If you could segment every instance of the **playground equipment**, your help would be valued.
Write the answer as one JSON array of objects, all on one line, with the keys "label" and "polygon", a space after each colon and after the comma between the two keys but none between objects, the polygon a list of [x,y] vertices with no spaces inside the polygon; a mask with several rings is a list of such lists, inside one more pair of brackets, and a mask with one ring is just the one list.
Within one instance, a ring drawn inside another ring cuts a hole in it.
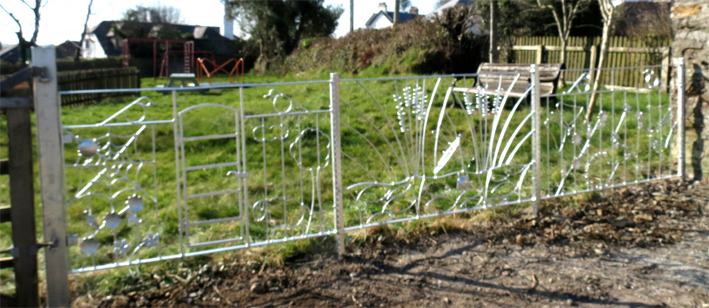
[{"label": "playground equipment", "polygon": [[194,65],[194,54],[205,54],[211,58],[211,61],[216,61],[213,53],[209,51],[201,51],[187,50],[183,51],[179,50],[171,50],[164,53],[163,58],[160,65],[160,69],[158,77],[160,78],[169,76],[169,54],[184,54],[184,73],[192,73],[192,68]]},{"label": "playground equipment", "polygon": [[[212,52],[206,51],[195,51],[194,46],[194,41],[170,39],[140,38],[129,38],[123,40],[122,50],[123,64],[124,67],[129,67],[131,55],[130,54],[129,45],[131,42],[136,43],[153,43],[153,76],[156,78],[170,75],[169,68],[169,55],[181,53],[184,54],[183,60],[184,68],[183,73],[192,73],[192,68],[195,64],[195,54],[199,53],[211,56],[213,62],[214,60],[214,56]],[[158,44],[164,44],[163,58],[160,65],[159,76],[157,67],[158,59]],[[182,50],[170,50],[170,44],[182,44]]]},{"label": "playground equipment", "polygon": [[[235,73],[238,79],[239,72],[241,75],[241,83],[244,83],[244,62],[243,58],[235,59],[237,58],[232,58],[220,65],[218,65],[214,60],[199,58],[197,58],[197,79],[201,84],[203,79],[203,75],[207,75],[207,83],[212,84],[211,79],[212,75],[217,76],[220,71],[228,74],[229,79],[229,83],[234,83],[234,75]],[[213,68],[210,72],[204,63],[211,64]],[[231,70],[227,70],[227,67],[231,64],[235,65]]]}]

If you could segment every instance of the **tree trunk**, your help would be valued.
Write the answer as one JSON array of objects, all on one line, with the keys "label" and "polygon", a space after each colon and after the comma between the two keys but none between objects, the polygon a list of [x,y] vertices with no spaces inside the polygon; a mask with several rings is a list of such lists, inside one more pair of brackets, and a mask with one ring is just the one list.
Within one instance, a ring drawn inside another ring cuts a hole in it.
[{"label": "tree trunk", "polygon": [[87,14],[82,32],[81,38],[78,44],[79,45],[75,53],[74,62],[79,62],[81,58],[82,54],[82,48],[87,32],[87,27],[88,23],[91,13],[91,8],[94,0],[90,0],[87,11]]},{"label": "tree trunk", "polygon": [[494,63],[499,62],[498,39],[499,41],[497,30],[497,17],[498,5],[496,1],[492,0],[490,2],[490,35],[489,58],[489,62]]},{"label": "tree trunk", "polygon": [[394,13],[394,23],[393,21],[394,26],[398,25],[400,21],[399,18],[399,12],[400,0],[396,0],[395,2]]},{"label": "tree trunk", "polygon": [[353,32],[354,30],[354,0],[350,0],[350,32]]},{"label": "tree trunk", "polygon": [[30,44],[23,38],[21,32],[17,32],[18,40],[18,44],[19,54],[20,52],[19,58],[22,63],[26,63],[29,59],[28,57],[29,53]]},{"label": "tree trunk", "polygon": [[[560,63],[566,63],[567,52],[568,38],[569,37],[561,37]],[[565,78],[563,70],[560,74],[558,83],[558,87],[561,88],[565,86]]]},{"label": "tree trunk", "polygon": [[603,68],[605,60],[607,56],[608,52],[609,38],[612,24],[612,20],[604,20],[600,54],[598,64],[597,66],[598,70],[595,74],[595,78],[592,89],[592,94],[590,99],[586,116],[586,122],[590,121],[593,110],[594,105],[597,99],[597,92],[599,88],[602,81],[602,73],[601,69]]}]

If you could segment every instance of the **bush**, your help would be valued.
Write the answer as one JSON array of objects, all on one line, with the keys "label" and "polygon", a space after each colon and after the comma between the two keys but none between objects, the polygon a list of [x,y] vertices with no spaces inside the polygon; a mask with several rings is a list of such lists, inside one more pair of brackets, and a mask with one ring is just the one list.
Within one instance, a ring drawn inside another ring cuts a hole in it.
[{"label": "bush", "polygon": [[476,71],[481,59],[484,41],[466,33],[459,24],[452,24],[460,20],[442,20],[432,21],[420,18],[400,25],[395,28],[381,29],[360,29],[338,39],[326,38],[320,39],[304,44],[285,59],[282,65],[270,65],[270,73],[286,73],[310,71],[330,71],[377,75],[414,73],[418,74],[441,73],[459,73]]}]

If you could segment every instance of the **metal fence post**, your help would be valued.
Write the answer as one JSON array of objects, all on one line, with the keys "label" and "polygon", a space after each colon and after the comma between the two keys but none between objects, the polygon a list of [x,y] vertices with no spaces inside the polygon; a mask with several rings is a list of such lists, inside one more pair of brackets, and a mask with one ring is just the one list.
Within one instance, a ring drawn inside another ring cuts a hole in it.
[{"label": "metal fence post", "polygon": [[340,113],[339,78],[338,73],[331,73],[330,86],[331,131],[331,143],[333,174],[333,199],[334,203],[336,236],[338,254],[341,258],[345,253],[344,212],[343,198],[342,165],[341,130]]},{"label": "metal fence post", "polygon": [[539,83],[539,74],[537,65],[531,65],[530,74],[531,72],[532,88],[531,94],[532,96],[531,102],[533,115],[533,131],[534,129],[532,144],[533,159],[534,163],[532,172],[533,174],[533,216],[538,216],[541,197],[541,128],[540,118],[541,116],[540,88]]},{"label": "metal fence post", "polygon": [[683,182],[686,181],[686,146],[685,123],[685,98],[686,70],[684,58],[680,57],[677,62],[677,116],[678,160],[678,175]]},{"label": "metal fence post", "polygon": [[49,307],[68,307],[70,303],[69,284],[68,280],[69,270],[69,257],[67,244],[66,225],[64,206],[64,155],[61,134],[61,108],[58,98],[57,89],[57,75],[54,46],[32,47],[32,66],[47,68],[47,77],[34,77],[34,99],[36,118],[41,191],[41,197],[43,220],[44,242],[54,244],[45,251],[47,294]]}]

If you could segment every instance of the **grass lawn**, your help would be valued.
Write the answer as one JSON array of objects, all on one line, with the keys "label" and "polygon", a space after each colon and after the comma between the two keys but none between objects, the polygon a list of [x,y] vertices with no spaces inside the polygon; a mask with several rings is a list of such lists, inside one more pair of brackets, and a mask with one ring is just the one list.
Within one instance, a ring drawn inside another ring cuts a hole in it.
[{"label": "grass lawn", "polygon": [[[143,96],[150,98],[150,106],[136,105],[110,122],[172,120],[177,112],[178,122],[70,129],[76,141],[65,146],[68,231],[80,238],[94,236],[100,246],[95,254],[82,254],[78,245],[71,248],[72,269],[123,261],[162,256],[280,239],[333,231],[332,163],[330,159],[329,83],[268,86],[213,90],[207,93],[189,92],[177,93],[174,109],[172,96],[153,91],[153,79],[143,79]],[[509,98],[502,108],[490,110],[502,101],[446,93],[454,78],[414,78],[409,79],[340,81],[345,227],[352,227],[388,221],[503,204],[516,204],[532,197],[532,120],[527,102]],[[562,194],[672,174],[673,163],[669,99],[668,95],[654,90],[648,93],[603,92],[591,123],[583,123],[589,94],[579,93],[542,100],[541,121],[542,190],[544,195]],[[100,123],[137,98],[107,99],[93,105],[63,108],[62,117],[64,126]],[[93,139],[102,155],[79,157],[79,143]],[[292,81],[297,77],[247,76],[248,83]],[[124,203],[134,194],[142,198],[142,208],[133,215]],[[11,290],[12,270],[0,270],[1,291]],[[10,246],[10,224],[0,224],[0,247]],[[100,226],[110,212],[121,213],[116,228]],[[243,159],[248,176],[228,175],[229,171],[245,171],[229,164]],[[275,250],[303,249],[303,243],[277,245]],[[233,110],[215,106],[188,110],[193,106],[209,103],[230,106]],[[194,137],[236,134],[240,136],[206,140]],[[159,234],[159,245],[155,246],[145,238],[150,234]],[[183,143],[175,143],[175,124],[182,133]],[[37,201],[37,222],[41,232],[41,209]],[[456,85],[472,85],[472,79],[460,79]],[[194,247],[180,246],[180,230],[185,241]],[[244,123],[240,123],[239,108],[243,102]],[[232,240],[227,243],[199,245],[219,240]],[[2,203],[9,204],[9,194],[0,196]],[[181,230],[179,216],[190,226]],[[189,167],[213,165],[209,170]],[[84,197],[74,198],[85,186]]]}]

